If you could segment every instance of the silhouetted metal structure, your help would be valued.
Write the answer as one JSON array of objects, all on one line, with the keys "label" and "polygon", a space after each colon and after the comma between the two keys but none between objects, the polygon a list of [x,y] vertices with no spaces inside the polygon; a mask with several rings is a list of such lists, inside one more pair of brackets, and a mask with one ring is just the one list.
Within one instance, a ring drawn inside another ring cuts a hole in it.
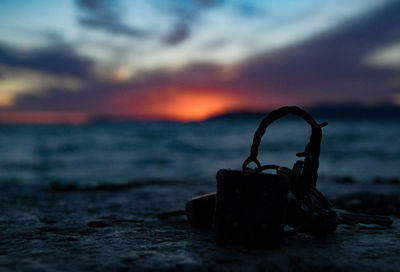
[{"label": "silhouetted metal structure", "polygon": [[[215,240],[220,243],[234,243],[253,246],[279,246],[287,235],[291,235],[303,232],[314,235],[320,235],[332,233],[339,223],[349,224],[364,223],[370,223],[388,226],[392,225],[392,220],[386,217],[357,214],[336,210],[328,200],[316,187],[318,175],[320,148],[322,136],[322,129],[327,123],[318,124],[307,112],[300,108],[286,106],[271,112],[263,119],[255,133],[249,156],[245,159],[241,170],[220,169],[217,173],[217,192],[193,198],[188,202],[184,211],[177,211],[160,214],[161,219],[169,216],[186,214],[191,226],[202,228],[212,228]],[[304,156],[304,160],[298,160],[291,169],[273,164],[262,165],[258,159],[258,151],[262,138],[266,132],[269,125],[288,114],[294,114],[305,120],[311,127],[311,135],[304,151],[296,154],[299,158]],[[291,226],[293,230],[284,232],[284,225]],[[276,170],[275,174],[266,173],[262,172],[269,169]],[[248,165],[253,162],[257,166],[251,170]]]}]

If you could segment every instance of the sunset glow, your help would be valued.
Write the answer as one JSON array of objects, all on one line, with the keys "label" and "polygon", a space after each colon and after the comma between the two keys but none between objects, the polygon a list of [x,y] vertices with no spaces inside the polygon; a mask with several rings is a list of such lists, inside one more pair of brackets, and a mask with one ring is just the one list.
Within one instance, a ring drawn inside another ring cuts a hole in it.
[{"label": "sunset glow", "polygon": [[45,125],[52,124],[71,124],[76,125],[85,124],[89,122],[89,117],[85,114],[79,113],[57,112],[42,112],[34,111],[30,112],[24,111],[19,112],[0,112],[0,123],[9,124],[41,124]]},{"label": "sunset glow", "polygon": [[230,91],[215,90],[189,89],[187,90],[181,89],[166,90],[149,90],[143,93],[123,95],[116,98],[116,107],[123,110],[125,114],[135,117],[146,119],[156,119],[186,121],[201,121],[213,116],[237,110],[246,109],[265,109],[273,103],[268,103],[264,100],[257,99],[249,93]]},{"label": "sunset glow", "polygon": [[0,123],[69,123],[78,124],[98,120],[146,120],[201,121],[213,116],[235,111],[265,111],[281,105],[316,106],[328,104],[400,105],[398,95],[400,84],[398,73],[400,65],[400,47],[398,38],[400,2],[395,0],[320,0],[300,1],[281,0],[269,1],[243,0],[211,1],[135,1],[123,0],[23,1],[1,0],[0,15],[2,22],[0,29]]}]

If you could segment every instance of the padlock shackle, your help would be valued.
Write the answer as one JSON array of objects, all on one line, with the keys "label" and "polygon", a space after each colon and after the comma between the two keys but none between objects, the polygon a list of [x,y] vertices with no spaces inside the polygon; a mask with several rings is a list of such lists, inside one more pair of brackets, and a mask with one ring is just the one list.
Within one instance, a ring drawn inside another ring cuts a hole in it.
[{"label": "padlock shackle", "polygon": [[244,162],[242,168],[246,170],[249,163],[253,162],[257,164],[257,169],[263,169],[257,158],[259,146],[262,138],[266,131],[267,127],[277,120],[289,114],[297,115],[303,119],[311,126],[312,130],[309,143],[306,146],[304,152],[296,154],[298,156],[305,157],[304,162],[304,167],[301,175],[306,178],[301,180],[308,180],[309,183],[315,186],[318,176],[317,172],[319,167],[320,144],[322,137],[322,130],[321,128],[327,125],[327,121],[319,125],[314,118],[302,109],[296,106],[285,106],[271,112],[262,120],[254,135],[249,157]]}]

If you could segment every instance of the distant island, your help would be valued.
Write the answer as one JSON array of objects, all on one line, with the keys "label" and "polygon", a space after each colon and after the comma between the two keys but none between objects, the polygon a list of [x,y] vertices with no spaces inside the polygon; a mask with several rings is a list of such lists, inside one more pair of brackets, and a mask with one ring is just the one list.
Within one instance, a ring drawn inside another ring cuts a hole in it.
[{"label": "distant island", "polygon": [[[400,119],[400,107],[393,105],[366,106],[360,105],[321,105],[319,106],[305,108],[310,114],[316,118],[329,118],[352,119]],[[241,111],[237,112],[233,112],[224,114],[217,116],[212,117],[206,120],[234,119],[245,119],[262,118],[270,111]]]},{"label": "distant island", "polygon": [[[400,119],[400,106],[390,105],[368,106],[347,104],[345,105],[323,105],[308,107],[304,107],[314,118],[323,118],[352,119]],[[267,109],[264,111],[256,111],[246,110],[227,113],[211,117],[203,121],[227,120],[248,119],[260,119],[266,116],[272,109]],[[99,115],[91,117],[89,124],[116,123],[149,122],[148,120],[130,117],[131,116],[120,116]],[[178,122],[173,120],[153,119],[150,122]],[[197,120],[192,122],[198,122]]]}]

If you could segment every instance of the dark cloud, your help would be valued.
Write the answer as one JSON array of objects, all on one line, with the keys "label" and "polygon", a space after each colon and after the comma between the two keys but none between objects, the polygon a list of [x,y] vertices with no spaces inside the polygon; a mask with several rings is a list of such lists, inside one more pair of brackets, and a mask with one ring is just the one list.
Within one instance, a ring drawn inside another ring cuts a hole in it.
[{"label": "dark cloud", "polygon": [[86,17],[84,18],[80,18],[79,21],[83,26],[88,27],[101,29],[110,33],[113,34],[128,36],[137,38],[138,37],[142,37],[146,36],[145,32],[144,32],[132,27],[124,25],[118,22],[111,22],[102,18],[90,17]]},{"label": "dark cloud", "polygon": [[[103,30],[111,34],[128,36],[136,38],[147,37],[149,33],[134,26],[125,24],[122,19],[123,8],[119,5],[118,1],[106,0],[76,0],[76,3],[79,8],[81,13],[78,19],[79,23],[85,27]],[[168,45],[176,45],[184,41],[191,36],[191,27],[202,11],[221,5],[225,1],[219,0],[189,0],[187,1],[163,1],[156,4],[160,11],[164,12],[166,11],[172,13],[173,17],[173,22],[169,31],[161,37],[161,41]]]},{"label": "dark cloud", "polygon": [[190,36],[190,32],[189,25],[187,22],[178,22],[180,23],[176,23],[172,31],[165,36],[164,41],[166,44],[170,45],[174,45],[178,44],[182,42]]},{"label": "dark cloud", "polygon": [[243,63],[239,77],[232,84],[247,89],[273,91],[292,97],[299,101],[310,102],[322,101],[343,102],[347,100],[362,101],[370,100],[381,95],[389,94],[391,90],[385,89],[385,81],[395,76],[395,72],[388,69],[378,69],[366,66],[365,61],[366,56],[376,48],[399,41],[400,20],[397,19],[400,12],[400,3],[396,1],[378,11],[345,23],[325,34],[281,50],[275,52],[257,56]]},{"label": "dark cloud", "polygon": [[174,16],[175,23],[172,26],[171,30],[164,36],[163,41],[168,45],[176,45],[184,41],[190,37],[192,25],[196,22],[201,12],[211,8],[214,8],[222,4],[225,1],[217,0],[192,0],[190,1],[185,1],[167,2],[160,6],[161,9],[166,9],[170,11]]},{"label": "dark cloud", "polygon": [[[91,113],[109,113],[116,110],[111,103],[113,96],[123,93],[131,93],[144,91],[156,88],[161,90],[173,87],[199,87],[227,90],[231,89],[259,93],[261,97],[269,96],[283,98],[282,103],[303,105],[308,103],[329,102],[334,102],[338,103],[360,101],[370,101],[379,96],[387,97],[396,90],[385,88],[385,81],[399,75],[394,70],[369,67],[364,63],[365,57],[374,50],[382,46],[391,44],[399,41],[400,20],[397,19],[400,12],[400,2],[397,1],[381,9],[359,18],[347,22],[324,34],[283,49],[251,58],[238,65],[234,75],[228,78],[221,77],[225,68],[210,64],[192,64],[177,72],[155,71],[144,73],[134,81],[122,83],[101,82],[88,78],[82,90],[73,92],[60,89],[49,91],[46,96],[22,95],[18,98],[15,109],[24,109],[78,111],[85,111]],[[17,65],[33,65],[33,61],[18,62],[0,50],[0,60]],[[82,61],[87,68],[87,62],[78,58],[77,62]],[[39,60],[36,53],[31,59]],[[61,58],[58,66],[64,66]]]},{"label": "dark cloud", "polygon": [[90,113],[92,114],[110,112],[110,106],[109,100],[116,92],[112,89],[105,90],[104,88],[98,89],[85,88],[79,91],[69,91],[60,87],[47,92],[45,96],[40,96],[29,94],[22,95],[18,97],[18,103],[13,108],[13,110],[28,111],[52,111],[81,112]]},{"label": "dark cloud", "polygon": [[386,82],[398,76],[398,72],[394,70],[379,68],[368,66],[365,62],[366,56],[378,48],[395,43],[400,41],[400,21],[397,16],[400,12],[400,2],[395,1],[388,5],[358,18],[348,21],[325,33],[304,41],[282,49],[255,56],[238,65],[235,77],[228,80],[219,80],[218,76],[222,73],[213,65],[199,65],[187,67],[174,77],[175,84],[189,84],[191,80],[201,78],[210,86],[244,90],[260,93],[266,93],[275,96],[287,98],[287,103],[319,103],[324,102],[341,103],[357,101],[372,102],[376,99],[389,99],[392,94],[399,89],[388,88]]},{"label": "dark cloud", "polygon": [[0,44],[0,63],[6,66],[20,68],[24,68],[31,69],[52,74],[61,75],[80,77],[87,77],[89,74],[89,69],[92,64],[90,60],[79,55],[72,49],[66,46],[54,46],[26,52],[22,52],[11,48],[7,46]]},{"label": "dark cloud", "polygon": [[170,82],[168,76],[164,72],[158,71],[147,75],[137,82],[128,82],[122,83],[99,81],[92,79],[88,79],[83,85],[80,90],[76,90],[72,91],[62,88],[62,86],[47,91],[45,95],[25,94],[18,96],[16,105],[4,110],[31,111],[41,111],[82,112],[96,115],[109,114],[107,115],[121,114],[121,109],[116,108],[112,101],[117,95],[125,93],[133,93],[158,87],[168,85]]},{"label": "dark cloud", "polygon": [[49,40],[50,43],[54,45],[66,45],[64,38],[61,33],[55,31],[51,31],[47,30],[41,33],[42,36]]},{"label": "dark cloud", "polygon": [[129,26],[122,22],[121,17],[121,10],[117,2],[118,1],[104,0],[77,0],[76,3],[83,13],[79,19],[80,24],[85,27],[94,28],[102,30],[108,32],[112,34],[121,35],[138,38],[147,36],[146,32],[137,28],[133,26]]},{"label": "dark cloud", "polygon": [[193,0],[194,3],[203,8],[215,7],[216,6],[221,4],[225,2],[224,0]]}]

